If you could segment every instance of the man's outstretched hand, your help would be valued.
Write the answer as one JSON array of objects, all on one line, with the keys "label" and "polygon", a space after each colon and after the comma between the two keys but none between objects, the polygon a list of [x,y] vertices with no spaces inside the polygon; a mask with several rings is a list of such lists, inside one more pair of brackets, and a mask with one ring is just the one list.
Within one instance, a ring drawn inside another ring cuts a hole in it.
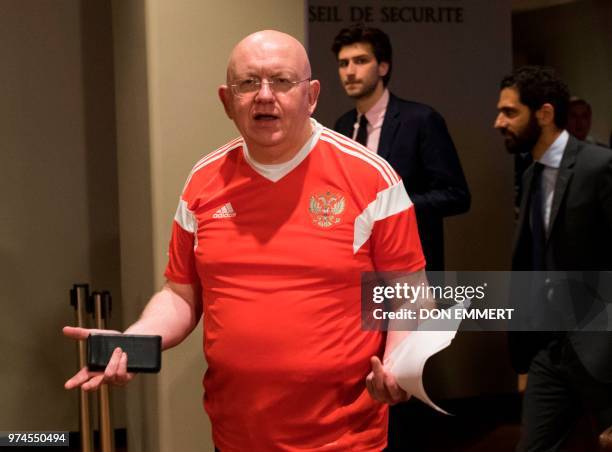
[{"label": "man's outstretched hand", "polygon": [[[80,369],[75,375],[65,382],[65,389],[71,389],[79,387],[86,391],[97,390],[101,384],[107,383],[119,386],[124,386],[133,378],[133,374],[127,372],[127,365],[128,359],[127,354],[117,347],[114,351],[104,372],[94,371],[89,371],[87,367]],[[91,333],[116,334],[121,334],[120,332],[112,330],[89,329],[67,326],[63,328],[63,334],[68,337],[79,340],[86,340]]]},{"label": "man's outstretched hand", "polygon": [[371,397],[378,401],[392,405],[409,399],[410,397],[398,384],[395,378],[383,365],[378,357],[374,356],[370,359],[372,370],[366,378],[366,386]]}]

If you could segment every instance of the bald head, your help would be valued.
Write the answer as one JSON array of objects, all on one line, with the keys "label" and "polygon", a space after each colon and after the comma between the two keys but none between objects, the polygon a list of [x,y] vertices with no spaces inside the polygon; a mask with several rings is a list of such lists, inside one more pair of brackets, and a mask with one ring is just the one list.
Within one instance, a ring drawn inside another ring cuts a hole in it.
[{"label": "bald head", "polygon": [[245,71],[261,69],[258,67],[246,67],[249,66],[261,66],[275,58],[291,69],[301,79],[311,77],[311,69],[308,57],[305,49],[301,43],[293,37],[285,33],[273,30],[262,30],[247,36],[236,45],[231,53],[227,69],[227,83],[237,78],[244,75]]},{"label": "bald head", "polygon": [[227,84],[219,87],[218,94],[229,118],[233,120],[245,141],[252,158],[261,163],[274,164],[289,161],[302,147],[312,134],[313,128],[310,118],[316,106],[320,88],[319,82],[311,79],[311,69],[305,49],[294,37],[270,29],[249,35],[237,44],[231,53],[227,70]]}]

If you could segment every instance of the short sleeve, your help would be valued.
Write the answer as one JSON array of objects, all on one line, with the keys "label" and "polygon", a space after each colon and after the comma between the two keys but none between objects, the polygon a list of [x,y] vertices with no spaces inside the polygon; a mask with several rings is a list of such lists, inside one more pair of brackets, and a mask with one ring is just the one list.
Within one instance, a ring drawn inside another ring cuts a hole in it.
[{"label": "short sleeve", "polygon": [[181,198],[176,212],[173,223],[168,255],[168,263],[164,274],[167,279],[174,282],[184,284],[190,284],[196,282],[198,279],[195,263],[195,250],[197,238],[197,221],[193,212],[189,210],[187,202]]},{"label": "short sleeve", "polygon": [[375,209],[374,219],[370,241],[370,247],[374,268],[378,271],[407,271],[411,272],[421,270],[426,266],[419,236],[414,206],[405,190],[402,181],[379,193],[375,202],[379,204]]}]

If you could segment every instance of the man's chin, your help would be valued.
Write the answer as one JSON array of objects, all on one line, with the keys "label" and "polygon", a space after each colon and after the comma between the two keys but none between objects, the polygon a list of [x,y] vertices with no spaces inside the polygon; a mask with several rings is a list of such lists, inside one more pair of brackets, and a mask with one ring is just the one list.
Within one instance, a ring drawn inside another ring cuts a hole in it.
[{"label": "man's chin", "polygon": [[521,151],[518,147],[512,146],[510,146],[506,144],[505,147],[506,150],[508,154],[513,155],[517,155],[521,153]]},{"label": "man's chin", "polygon": [[513,154],[518,153],[517,148],[516,142],[513,140],[509,138],[505,138],[504,141],[504,145],[506,150],[509,154]]},{"label": "man's chin", "polygon": [[364,95],[363,94],[362,90],[358,87],[351,88],[347,87],[345,87],[345,91],[348,96],[354,99],[358,99],[362,97]]},{"label": "man's chin", "polygon": [[527,149],[526,146],[522,145],[518,143],[513,140],[505,140],[505,147],[507,152],[512,155],[516,155],[529,152],[531,151],[531,149]]},{"label": "man's chin", "polygon": [[278,145],[282,143],[284,139],[284,135],[281,131],[277,130],[259,130],[249,135],[249,141],[255,142],[258,146],[269,147],[273,147]]}]

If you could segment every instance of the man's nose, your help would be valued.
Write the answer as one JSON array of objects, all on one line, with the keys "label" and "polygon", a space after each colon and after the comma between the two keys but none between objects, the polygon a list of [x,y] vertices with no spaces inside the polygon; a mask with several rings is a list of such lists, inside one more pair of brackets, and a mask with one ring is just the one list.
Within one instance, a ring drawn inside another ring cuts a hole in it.
[{"label": "man's nose", "polygon": [[261,101],[270,101],[274,99],[274,94],[272,90],[270,82],[262,81],[261,84],[259,91],[256,94],[256,100]]},{"label": "man's nose", "polygon": [[498,114],[494,122],[493,128],[498,129],[505,128],[506,124],[506,123],[502,114],[500,114],[502,113]]}]

